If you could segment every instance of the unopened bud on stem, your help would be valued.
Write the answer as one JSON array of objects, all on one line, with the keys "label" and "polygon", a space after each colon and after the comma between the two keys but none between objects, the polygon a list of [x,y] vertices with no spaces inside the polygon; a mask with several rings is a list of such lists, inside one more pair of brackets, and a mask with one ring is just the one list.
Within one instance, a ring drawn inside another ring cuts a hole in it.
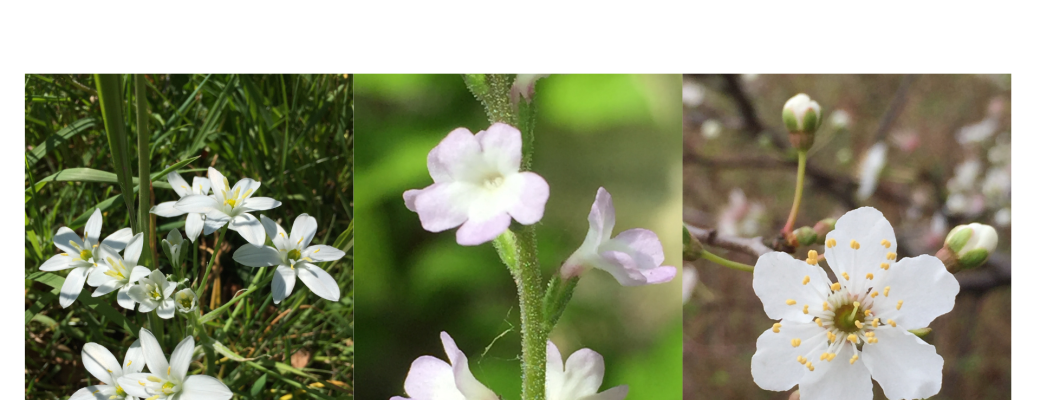
[{"label": "unopened bud on stem", "polygon": [[816,244],[824,244],[827,234],[834,230],[836,222],[835,218],[827,218],[817,222],[814,226],[813,229],[817,236],[817,240]]},{"label": "unopened bud on stem", "polygon": [[697,238],[692,235],[684,224],[683,231],[683,257],[684,261],[694,261],[701,258],[701,255],[703,251],[703,247]]},{"label": "unopened bud on stem", "polygon": [[810,99],[809,96],[803,93],[799,93],[787,101],[783,107],[782,116],[783,122],[789,133],[789,138],[793,146],[800,151],[807,151],[812,147],[814,140],[814,134],[821,124],[822,120],[821,115],[821,109],[818,103]]},{"label": "unopened bud on stem", "polygon": [[951,230],[946,239],[943,247],[936,255],[946,266],[952,272],[957,272],[964,269],[973,269],[985,263],[991,253],[995,250],[998,240],[997,234],[994,228],[988,225],[976,223],[965,225],[960,225]]},{"label": "unopened bud on stem", "polygon": [[813,244],[817,241],[818,235],[814,230],[814,229],[807,226],[803,226],[803,227],[796,229],[793,233],[798,245],[801,246],[808,246]]}]

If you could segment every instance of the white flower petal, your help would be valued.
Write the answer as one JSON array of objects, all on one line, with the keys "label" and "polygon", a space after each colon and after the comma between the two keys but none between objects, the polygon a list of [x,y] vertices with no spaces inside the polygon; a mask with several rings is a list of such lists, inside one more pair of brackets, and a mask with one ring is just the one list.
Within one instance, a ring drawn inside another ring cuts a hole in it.
[{"label": "white flower petal", "polygon": [[234,252],[233,259],[238,263],[252,267],[265,267],[278,265],[282,263],[281,256],[278,250],[269,246],[258,247],[248,246],[241,246]]},{"label": "white flower petal", "polygon": [[146,362],[143,349],[139,338],[132,343],[124,357],[123,366],[123,374],[129,374],[138,373],[143,370]]},{"label": "white flower petal", "polygon": [[75,267],[71,264],[75,259],[67,253],[63,254],[58,254],[53,256],[40,266],[40,271],[56,271]]},{"label": "white flower petal", "polygon": [[284,299],[288,297],[292,293],[296,280],[296,271],[286,266],[280,266],[275,270],[275,274],[272,283],[272,290],[273,300],[275,304],[279,304]]},{"label": "white flower petal", "polygon": [[413,212],[416,212],[415,199],[424,191],[421,189],[411,189],[404,192],[403,196],[405,203],[407,209]]},{"label": "white flower petal", "polygon": [[473,134],[467,128],[457,128],[448,134],[437,146],[432,149],[428,155],[427,163],[429,172],[435,183],[450,182],[459,179],[458,175],[462,175],[469,172],[471,160],[479,156],[481,149],[480,145]]},{"label": "white flower petal", "polygon": [[456,232],[456,240],[458,244],[465,246],[470,246],[482,244],[493,240],[504,232],[510,226],[511,218],[508,213],[503,213],[484,220],[480,220],[468,219]]},{"label": "white flower petal", "polygon": [[207,178],[197,176],[193,178],[192,190],[194,194],[207,195],[211,188],[211,184],[209,179]]},{"label": "white flower petal", "polygon": [[584,397],[582,400],[624,400],[628,393],[628,385],[621,385],[616,387],[611,388],[603,392],[597,394]]},{"label": "white flower petal", "polygon": [[435,399],[458,400],[468,400],[459,391],[455,384],[455,379],[452,367],[444,361],[431,356],[422,356],[413,361],[405,379],[404,387],[406,392],[411,399]]},{"label": "white flower petal", "polygon": [[124,308],[131,310],[134,310],[136,302],[130,295],[130,289],[134,286],[123,286],[117,293],[117,303]]},{"label": "white flower petal", "polygon": [[263,246],[266,236],[263,228],[258,219],[249,214],[241,214],[229,222],[228,228],[237,232],[252,245],[258,247]]},{"label": "white flower petal", "polygon": [[184,380],[181,393],[178,400],[226,400],[231,399],[233,394],[228,387],[219,380],[213,377],[205,375],[193,375]]},{"label": "white flower petal", "polygon": [[439,232],[459,226],[469,218],[469,208],[474,199],[479,193],[473,185],[460,182],[446,182],[442,183],[436,183],[424,189],[414,199],[415,210],[419,215],[423,229],[432,232]]},{"label": "white flower petal", "polygon": [[941,388],[942,378],[943,358],[937,354],[935,348],[914,335],[902,329],[884,327],[874,331],[878,343],[865,345],[862,352],[862,361],[873,377],[882,387],[886,397],[893,399],[920,399],[935,396]]},{"label": "white flower petal", "polygon": [[128,244],[133,235],[132,229],[128,227],[127,228],[123,228],[111,234],[104,239],[101,244],[108,246],[118,251],[122,251]]},{"label": "white flower petal", "polygon": [[254,180],[250,178],[243,178],[236,183],[228,193],[229,195],[233,194],[237,189],[239,197],[243,199],[248,199],[252,197],[261,186],[261,182]]},{"label": "white flower petal", "polygon": [[143,286],[139,285],[133,285],[127,292],[130,298],[134,301],[141,304],[138,311],[141,312],[148,312],[155,308],[158,304],[153,300],[150,297]]},{"label": "white flower petal", "polygon": [[166,202],[160,203],[151,208],[149,212],[158,216],[163,217],[174,217],[179,216],[185,214],[185,212],[175,207],[176,201],[170,201]]},{"label": "white flower petal", "polygon": [[522,156],[522,139],[520,131],[516,128],[504,123],[494,123],[485,131],[479,131],[474,137],[479,144],[485,159],[489,160],[498,171],[505,172],[515,172],[519,170]]},{"label": "white flower petal", "polygon": [[[828,246],[825,251],[826,261],[838,278],[838,282],[855,293],[860,293],[873,284],[867,277],[868,273],[877,276],[882,269],[881,263],[895,263],[887,258],[888,253],[896,254],[896,238],[892,227],[879,210],[869,207],[862,207],[848,212],[837,220],[834,230],[827,234],[827,242],[833,240],[834,247]],[[848,274],[851,279],[847,280],[841,277],[843,272]],[[853,249],[853,240],[859,248]],[[889,244],[887,248],[882,242]]]},{"label": "white flower petal", "polygon": [[126,267],[129,268],[136,266],[142,252],[144,242],[143,233],[138,233],[131,238],[131,239],[128,243],[124,252],[123,259],[126,263]]},{"label": "white flower petal", "polygon": [[230,219],[215,219],[207,217],[203,221],[204,225],[204,229],[203,234],[208,235],[214,232],[224,226]]},{"label": "white flower petal", "polygon": [[175,192],[181,197],[183,197],[191,193],[191,189],[186,181],[182,178],[178,172],[174,171],[168,173],[167,178],[168,182]]},{"label": "white flower petal", "polygon": [[196,213],[188,213],[186,218],[185,231],[186,236],[194,243],[195,240],[203,230],[204,226],[205,226],[202,214]]},{"label": "white flower petal", "polygon": [[884,293],[887,287],[887,294],[878,295],[874,300],[873,311],[883,321],[894,320],[899,328],[914,329],[926,327],[938,316],[945,314],[953,309],[956,295],[959,291],[959,283],[938,258],[927,254],[912,258],[905,258],[891,265],[889,269],[880,273],[873,290]]},{"label": "white flower petal", "polygon": [[218,203],[223,203],[226,199],[225,192],[230,195],[231,189],[228,185],[228,180],[220,172],[210,166],[208,169],[208,177],[211,184],[211,188]]},{"label": "white flower petal", "polygon": [[135,283],[141,279],[149,275],[151,271],[145,267],[141,266],[135,266],[130,272],[129,283]]},{"label": "white flower petal", "polygon": [[586,348],[576,351],[568,357],[561,377],[563,381],[559,386],[560,392],[552,396],[547,395],[547,399],[577,399],[596,394],[602,382],[604,373],[604,364],[602,356],[596,352]]},{"label": "white flower petal", "polygon": [[852,346],[846,342],[837,352],[834,360],[829,362],[810,359],[815,367],[815,371],[807,372],[804,379],[799,383],[799,388],[802,398],[807,400],[820,399],[865,400],[873,399],[871,378],[864,362],[860,361],[850,364],[850,360],[853,355]]},{"label": "white flower petal", "polygon": [[300,280],[304,282],[312,292],[322,298],[332,301],[339,301],[340,297],[340,290],[337,283],[332,276],[322,269],[310,263],[302,262],[296,264],[297,274]]},{"label": "white flower petal", "polygon": [[639,264],[640,269],[650,269],[661,265],[664,260],[664,253],[662,244],[655,233],[649,230],[638,228],[625,230],[609,241],[612,243],[601,245],[606,248],[617,249],[625,249]]},{"label": "white flower petal", "polygon": [[262,211],[272,209],[278,207],[282,204],[281,202],[271,198],[267,197],[253,197],[245,200],[243,206],[251,211]]},{"label": "white flower petal", "polygon": [[78,297],[82,289],[89,271],[87,267],[79,267],[72,270],[66,278],[60,291],[59,304],[64,308],[66,308],[72,304]]},{"label": "white flower petal", "polygon": [[122,374],[122,367],[119,362],[108,349],[96,343],[91,342],[85,344],[82,351],[82,362],[87,371],[97,379],[106,384],[111,385],[116,384],[112,376],[114,372]]},{"label": "white flower petal", "polygon": [[96,286],[98,288],[92,293],[92,297],[98,297],[110,293],[119,289],[123,287],[123,283],[117,280],[113,279]]},{"label": "white flower petal", "polygon": [[150,372],[158,377],[168,380],[169,376],[168,371],[170,367],[163,351],[159,343],[152,333],[147,329],[141,327],[139,338],[144,354],[146,362]]},{"label": "white flower petal", "polygon": [[519,191],[513,203],[507,210],[510,215],[518,222],[524,225],[531,225],[541,220],[544,214],[545,205],[549,197],[550,192],[548,183],[541,176],[531,172],[522,172],[511,176],[506,180],[513,184],[514,180],[519,187]]},{"label": "white flower petal", "polygon": [[173,380],[183,382],[187,374],[190,364],[195,346],[193,337],[189,335],[184,338],[176,347],[170,357],[171,376]]},{"label": "white flower petal", "polygon": [[[804,306],[808,304],[810,312],[821,312],[826,298],[825,294],[830,295],[830,281],[822,268],[795,259],[788,254],[780,252],[772,252],[760,256],[754,269],[753,286],[755,292],[762,301],[766,314],[773,320],[785,319],[807,323],[813,319],[812,315],[804,314]],[[787,304],[793,299],[794,304]],[[805,283],[806,276],[810,280]]]},{"label": "white flower petal", "polygon": [[102,226],[102,214],[99,208],[95,208],[94,212],[88,220],[84,228],[86,241],[92,245],[100,243],[100,234]]},{"label": "white flower petal", "polygon": [[138,372],[125,375],[118,379],[118,383],[128,395],[135,397],[144,399],[153,396],[145,390],[144,384],[148,382],[148,376],[157,376],[157,374],[143,373]]},{"label": "white flower petal", "polygon": [[[70,255],[78,257],[80,251],[76,247],[83,248],[83,241],[73,230],[63,226],[58,229],[53,238],[53,241],[56,246],[64,252]],[[72,245],[73,242],[75,246]]]},{"label": "white flower petal", "polygon": [[[768,329],[759,336],[756,343],[756,352],[751,359],[751,373],[756,384],[763,389],[777,391],[784,391],[791,388],[800,381],[806,373],[810,373],[807,368],[799,362],[798,357],[802,356],[817,365],[818,358],[825,349],[821,346],[826,344],[827,338],[825,330],[813,323],[809,323],[781,320],[779,332],[774,332],[773,328]],[[800,339],[800,344],[796,347],[792,345],[792,339]]]},{"label": "white flower petal", "polygon": [[609,240],[615,225],[615,210],[612,201],[612,195],[601,186],[598,190],[588,218],[590,229],[586,239],[587,242],[594,240],[598,248],[598,244]]},{"label": "white flower petal", "polygon": [[318,262],[324,262],[337,260],[343,257],[346,253],[334,247],[326,245],[314,245],[309,247],[308,247],[302,252],[301,257],[308,257]]},{"label": "white flower petal", "polygon": [[163,319],[170,319],[174,317],[176,309],[175,301],[172,299],[164,299],[163,301],[159,302],[159,306],[157,307],[156,312],[159,317]]},{"label": "white flower petal", "polygon": [[561,399],[562,394],[565,382],[564,371],[564,364],[562,356],[556,345],[550,339],[547,344],[546,361],[545,373],[546,381],[546,399]]},{"label": "white flower petal", "polygon": [[497,400],[498,396],[496,395],[474,377],[468,366],[468,360],[464,353],[458,348],[452,338],[445,332],[441,332],[441,341],[447,355],[452,365],[456,385],[459,391],[464,395],[467,400]]},{"label": "white flower petal", "polygon": [[260,220],[268,237],[270,237],[276,249],[289,249],[289,236],[285,231],[278,223],[262,214]]},{"label": "white flower petal", "polygon": [[116,390],[114,386],[104,385],[91,385],[81,389],[74,393],[68,400],[109,400],[111,396],[115,394]]},{"label": "white flower petal", "polygon": [[295,220],[292,227],[289,240],[289,246],[299,249],[307,248],[317,231],[317,222],[315,218],[305,214],[300,214]]},{"label": "white flower petal", "polygon": [[185,213],[199,213],[203,214],[214,213],[214,212],[225,215],[220,209],[221,201],[210,196],[198,195],[189,195],[178,200],[174,205],[175,208]]},{"label": "white flower petal", "polygon": [[112,269],[106,263],[101,263],[88,274],[87,283],[92,286],[98,287],[110,281],[116,280],[116,279],[104,273]]}]

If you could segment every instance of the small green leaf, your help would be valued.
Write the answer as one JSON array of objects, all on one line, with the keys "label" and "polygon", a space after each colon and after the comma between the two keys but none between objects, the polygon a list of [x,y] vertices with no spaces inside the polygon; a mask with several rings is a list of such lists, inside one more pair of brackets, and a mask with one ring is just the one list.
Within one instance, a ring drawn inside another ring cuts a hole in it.
[{"label": "small green leaf", "polygon": [[50,136],[42,143],[36,146],[25,155],[29,166],[32,166],[48,153],[56,148],[61,144],[74,136],[91,128],[98,122],[94,117],[87,117],[76,121],[63,128],[54,134]]},{"label": "small green leaf", "polygon": [[255,398],[259,395],[263,388],[266,383],[267,378],[267,374],[262,374],[259,379],[255,381],[250,390],[251,396]]}]

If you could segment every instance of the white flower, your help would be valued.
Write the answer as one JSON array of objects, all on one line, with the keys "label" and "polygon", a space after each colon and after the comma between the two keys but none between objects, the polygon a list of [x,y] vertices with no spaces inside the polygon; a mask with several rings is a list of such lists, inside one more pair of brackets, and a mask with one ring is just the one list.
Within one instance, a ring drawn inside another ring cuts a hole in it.
[{"label": "white flower", "polygon": [[[168,182],[175,191],[182,199],[188,196],[197,195],[206,196],[210,192],[211,186],[210,180],[202,177],[194,177],[191,187],[188,187],[187,183],[176,171],[168,173]],[[205,213],[193,212],[187,212],[185,227],[186,233],[189,239],[193,242],[203,230],[205,223]],[[176,201],[170,201],[161,203],[151,208],[150,213],[163,217],[175,217],[185,214],[186,212],[176,207]]]},{"label": "white flower", "polygon": [[429,172],[435,183],[420,190],[408,190],[403,195],[407,209],[418,213],[424,230],[438,232],[461,226],[455,234],[459,245],[478,245],[493,240],[508,228],[512,219],[524,225],[534,224],[542,218],[550,187],[542,177],[532,172],[520,172],[522,142],[520,131],[506,124],[496,123],[484,131],[473,134],[466,128],[455,129],[429,153],[427,161]]},{"label": "white flower", "polygon": [[782,112],[782,118],[789,132],[805,132],[811,134],[815,132],[822,122],[820,105],[804,93],[799,93],[791,98],[784,104]]},{"label": "white flower", "polygon": [[477,380],[471,372],[468,366],[468,359],[446,332],[441,332],[440,337],[450,364],[432,356],[421,356],[412,363],[404,384],[405,392],[409,397],[394,396],[390,400],[420,399],[459,400],[500,400],[497,395]]},{"label": "white flower", "polygon": [[[79,295],[88,276],[97,265],[94,253],[99,245],[99,240],[102,224],[102,215],[100,209],[96,208],[84,227],[84,235],[82,239],[72,230],[64,226],[60,227],[53,238],[54,244],[63,252],[50,258],[39,269],[43,271],[56,271],[72,268],[65,280],[60,292],[59,303],[64,309],[72,304]],[[106,237],[102,243],[117,251],[124,249],[132,236],[132,229],[124,228]]]},{"label": "white flower", "polygon": [[609,272],[622,286],[633,286],[668,282],[674,277],[677,271],[675,266],[661,266],[664,260],[663,248],[656,234],[651,231],[639,228],[627,230],[610,239],[615,223],[615,213],[610,194],[602,187],[597,190],[597,195],[588,218],[590,227],[584,242],[568,259],[561,268],[561,277],[569,279],[580,275],[590,268],[596,268]]},{"label": "white flower", "polygon": [[944,245],[952,254],[961,268],[968,269],[977,267],[986,261],[996,248],[998,241],[997,231],[991,226],[978,223],[957,226],[950,231],[945,240]]},{"label": "white flower", "polygon": [[71,396],[68,400],[84,400],[107,399],[136,400],[136,398],[128,394],[117,380],[125,375],[139,373],[145,367],[145,356],[139,339],[132,343],[125,356],[123,364],[121,364],[109,350],[99,344],[91,342],[84,345],[82,352],[82,360],[84,366],[90,374],[104,384],[98,385],[93,385],[80,389]]},{"label": "white flower", "polygon": [[234,187],[230,186],[227,179],[218,171],[210,166],[208,170],[208,176],[213,192],[213,196],[207,196],[194,194],[186,196],[175,203],[173,207],[184,212],[205,214],[205,233],[208,234],[228,223],[228,228],[237,232],[252,245],[258,247],[263,246],[265,239],[264,230],[259,221],[249,212],[268,210],[282,205],[279,201],[265,197],[251,197],[262,184],[249,178],[240,179]]},{"label": "white flower", "polygon": [[887,147],[884,142],[878,142],[869,149],[860,165],[859,174],[860,181],[857,193],[857,198],[862,201],[867,199],[873,194],[877,187],[878,180],[886,163]]},{"label": "white flower", "polygon": [[162,240],[162,244],[164,251],[169,259],[170,263],[175,267],[180,266],[180,252],[183,246],[183,239],[178,230],[173,228],[168,234],[167,238]]},{"label": "white flower", "polygon": [[197,306],[196,301],[197,297],[193,291],[188,287],[177,292],[174,297],[177,311],[184,313],[188,313],[194,311]]},{"label": "white flower", "polygon": [[549,340],[547,347],[546,378],[546,400],[620,400],[626,398],[628,391],[627,385],[616,386],[601,393],[597,393],[602,382],[605,370],[603,357],[599,353],[587,348],[580,349],[569,356],[565,365],[559,349]]},{"label": "white flower", "polygon": [[797,383],[803,400],[833,399],[873,400],[871,377],[879,382],[886,397],[893,399],[919,399],[934,396],[941,388],[943,359],[934,348],[907,330],[927,327],[935,318],[952,310],[960,286],[938,258],[928,255],[897,260],[895,234],[889,223],[877,209],[864,207],[849,212],[840,218],[826,240],[826,261],[839,280],[832,284],[824,270],[818,266],[816,253],[811,250],[807,261],[798,260],[783,252],[771,252],[760,257],[754,270],[753,287],[770,319],[781,319],[758,338],[756,352],[752,359],[752,376],[762,389],[786,392]]},{"label": "white flower", "polygon": [[206,375],[186,376],[191,362],[195,345],[193,337],[187,336],[175,348],[168,362],[160,345],[149,330],[142,328],[140,332],[140,339],[149,373],[130,373],[118,379],[119,384],[131,395],[152,400],[230,400],[233,394],[227,386],[217,379]]},{"label": "white flower", "polygon": [[174,316],[175,308],[175,302],[172,296],[176,287],[176,283],[168,281],[163,273],[155,269],[148,275],[139,279],[138,283],[129,289],[129,294],[132,299],[140,304],[138,311],[144,313],[157,309],[157,314],[164,319],[169,319]]},{"label": "white flower", "polygon": [[274,221],[261,215],[262,224],[275,247],[266,246],[262,247],[242,246],[235,253],[232,259],[242,264],[253,267],[278,266],[272,284],[273,301],[276,305],[291,294],[298,276],[317,296],[333,301],[340,301],[340,290],[336,281],[329,274],[313,263],[337,260],[345,255],[343,251],[328,245],[309,245],[317,230],[316,219],[306,214],[300,214],[293,223],[291,234],[287,236],[283,228]]},{"label": "white flower", "polygon": [[128,243],[123,257],[114,249],[103,243],[98,249],[99,261],[98,266],[88,275],[88,284],[97,287],[92,296],[97,297],[109,293],[118,289],[117,301],[120,306],[131,310],[135,309],[135,301],[130,296],[129,291],[137,281],[148,275],[150,271],[145,267],[136,264],[142,252],[144,241],[142,233],[137,233]]}]

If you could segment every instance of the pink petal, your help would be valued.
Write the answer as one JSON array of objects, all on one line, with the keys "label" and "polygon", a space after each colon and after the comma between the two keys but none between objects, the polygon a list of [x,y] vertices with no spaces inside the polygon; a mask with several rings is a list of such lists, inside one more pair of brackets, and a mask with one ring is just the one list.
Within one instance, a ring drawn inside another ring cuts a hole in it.
[{"label": "pink petal", "polygon": [[489,127],[486,131],[481,131],[476,134],[475,138],[479,143],[483,152],[485,160],[492,161],[499,171],[504,172],[514,172],[519,170],[522,156],[522,141],[521,132],[516,128],[507,124],[501,123],[495,123]]},{"label": "pink petal", "polygon": [[473,197],[465,184],[458,184],[450,182],[436,183],[424,189],[414,197],[414,206],[424,229],[431,232],[439,232],[459,226],[468,219],[468,209]]},{"label": "pink petal", "polygon": [[504,232],[509,227],[511,220],[509,214],[504,213],[483,221],[468,220],[456,231],[457,244],[469,246],[482,244],[491,241]]},{"label": "pink petal", "polygon": [[480,145],[470,131],[465,128],[457,128],[451,132],[429,153],[427,162],[429,172],[435,183],[448,182],[455,180],[454,176],[458,173],[464,171],[468,165],[469,160],[480,153]]},{"label": "pink petal", "polygon": [[[624,231],[611,240],[625,244],[640,255],[636,260],[641,262],[640,268],[650,268],[659,266],[664,260],[664,254],[662,245],[656,234],[649,230],[636,228]],[[642,256],[649,258],[648,260]]]},{"label": "pink petal", "polygon": [[543,217],[545,205],[549,196],[549,187],[546,181],[540,176],[532,172],[522,172],[511,178],[522,180],[522,188],[519,193],[519,197],[515,203],[508,209],[508,213],[521,224],[529,225],[536,223]]},{"label": "pink petal", "polygon": [[612,198],[610,194],[606,189],[601,187],[597,192],[596,198],[592,207],[588,218],[590,226],[590,232],[597,232],[601,243],[609,240],[615,224],[615,210],[612,203]]},{"label": "pink petal", "polygon": [[404,192],[403,197],[405,202],[406,208],[413,212],[416,212],[415,201],[416,197],[423,193],[424,189],[414,189]]}]

